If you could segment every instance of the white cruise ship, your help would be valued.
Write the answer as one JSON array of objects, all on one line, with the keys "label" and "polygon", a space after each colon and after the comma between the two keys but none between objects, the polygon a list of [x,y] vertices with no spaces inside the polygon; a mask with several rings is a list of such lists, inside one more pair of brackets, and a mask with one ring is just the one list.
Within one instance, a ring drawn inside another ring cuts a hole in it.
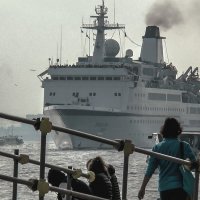
[{"label": "white cruise ship", "polygon": [[[129,49],[125,51],[125,56],[119,57],[120,46],[117,40],[106,38],[106,31],[116,30],[120,31],[124,31],[125,26],[117,23],[113,24],[109,24],[107,19],[107,9],[102,0],[102,5],[95,8],[96,16],[91,16],[94,20],[92,24],[82,24],[82,30],[87,29],[95,31],[95,42],[92,56],[79,57],[77,63],[73,65],[60,65],[59,60],[54,64],[50,59],[49,68],[38,76],[42,82],[42,86],[44,89],[44,114],[56,125],[73,129],[79,130],[99,136],[111,139],[131,139],[134,144],[140,147],[151,148],[153,144],[152,140],[148,140],[148,136],[154,132],[158,132],[166,117],[170,116],[175,117],[181,122],[185,130],[196,131],[200,131],[200,84],[198,74],[198,68],[189,67],[187,71],[178,78],[176,66],[164,63],[162,41],[165,38],[160,36],[159,26],[148,26],[144,35],[139,60],[132,60],[133,51]],[[57,132],[54,135],[54,140],[58,148],[73,148],[77,149],[86,148],[109,148],[106,145],[79,137]]]}]

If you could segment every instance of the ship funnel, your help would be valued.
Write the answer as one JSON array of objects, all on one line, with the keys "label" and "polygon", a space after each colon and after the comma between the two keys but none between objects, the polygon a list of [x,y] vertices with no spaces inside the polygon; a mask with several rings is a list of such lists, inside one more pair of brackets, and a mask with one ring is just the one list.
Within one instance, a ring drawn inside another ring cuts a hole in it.
[{"label": "ship funnel", "polygon": [[160,37],[160,32],[159,27],[155,26],[148,26],[146,29],[145,36],[143,36],[143,42],[141,50],[140,59],[141,61],[146,62],[158,63],[162,63],[164,62],[163,53],[162,39],[165,39],[165,37]]}]

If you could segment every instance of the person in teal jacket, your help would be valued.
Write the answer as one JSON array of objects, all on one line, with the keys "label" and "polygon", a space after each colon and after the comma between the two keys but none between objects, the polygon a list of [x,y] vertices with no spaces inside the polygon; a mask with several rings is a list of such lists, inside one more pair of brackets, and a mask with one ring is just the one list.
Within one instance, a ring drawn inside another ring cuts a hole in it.
[{"label": "person in teal jacket", "polygon": [[[139,200],[144,198],[145,192],[145,188],[154,172],[158,167],[159,171],[159,185],[158,189],[160,193],[161,200],[179,200],[177,199],[186,200],[187,198],[187,194],[182,188],[182,178],[181,173],[179,169],[180,164],[175,163],[171,161],[168,161],[151,156],[149,160],[147,169],[140,189],[138,195]],[[179,158],[181,157],[180,144],[179,136],[182,132],[182,128],[179,122],[174,118],[166,118],[164,124],[161,128],[160,132],[163,137],[162,141],[153,147],[152,151],[160,153]],[[195,156],[188,142],[183,142],[184,159],[188,158],[192,161],[196,160]]]}]

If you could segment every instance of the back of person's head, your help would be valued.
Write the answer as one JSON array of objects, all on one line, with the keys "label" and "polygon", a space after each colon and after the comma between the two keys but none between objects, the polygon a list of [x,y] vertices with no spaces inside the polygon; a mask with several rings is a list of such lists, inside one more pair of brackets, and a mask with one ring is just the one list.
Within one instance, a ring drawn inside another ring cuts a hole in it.
[{"label": "back of person's head", "polygon": [[53,186],[59,187],[60,183],[62,182],[66,182],[66,178],[67,178],[64,173],[58,170],[52,169],[50,169],[48,173],[48,177],[46,178],[48,178],[48,182]]},{"label": "back of person's head", "polygon": [[182,131],[182,127],[181,127],[179,122],[174,118],[169,118],[171,117],[167,118],[166,117],[164,124],[161,128],[160,133],[162,134],[163,138],[177,138],[178,136],[179,135],[180,135]]},{"label": "back of person's head", "polygon": [[86,164],[86,168],[89,170],[90,169],[90,165],[91,165],[93,159],[89,159]]},{"label": "back of person's head", "polygon": [[98,156],[93,159],[92,160],[88,167],[90,168],[87,170],[90,170],[94,172],[95,174],[103,172],[106,172],[106,167],[105,163],[102,158],[103,157]]}]

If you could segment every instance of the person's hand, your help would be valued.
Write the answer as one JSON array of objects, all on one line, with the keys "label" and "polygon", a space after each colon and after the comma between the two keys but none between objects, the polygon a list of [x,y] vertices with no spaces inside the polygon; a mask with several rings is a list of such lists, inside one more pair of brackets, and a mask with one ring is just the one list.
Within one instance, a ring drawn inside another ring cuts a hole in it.
[{"label": "person's hand", "polygon": [[145,189],[141,188],[138,193],[138,199],[143,199],[145,194]]}]

